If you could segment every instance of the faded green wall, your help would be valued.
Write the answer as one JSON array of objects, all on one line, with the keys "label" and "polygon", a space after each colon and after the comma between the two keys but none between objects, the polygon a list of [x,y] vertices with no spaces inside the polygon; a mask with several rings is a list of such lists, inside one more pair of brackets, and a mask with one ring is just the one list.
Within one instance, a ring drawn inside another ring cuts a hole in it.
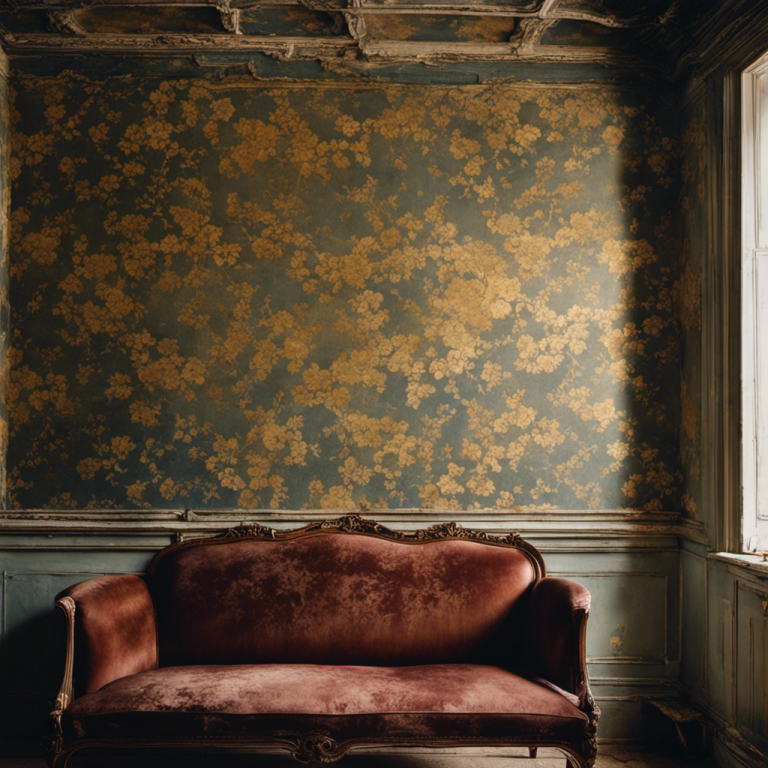
[{"label": "faded green wall", "polygon": [[429,86],[212,84],[182,81],[19,78],[14,82],[12,279],[9,488],[12,507],[494,507],[679,509],[685,501],[680,450],[679,304],[690,300],[680,280],[676,110],[661,94],[603,86]]}]

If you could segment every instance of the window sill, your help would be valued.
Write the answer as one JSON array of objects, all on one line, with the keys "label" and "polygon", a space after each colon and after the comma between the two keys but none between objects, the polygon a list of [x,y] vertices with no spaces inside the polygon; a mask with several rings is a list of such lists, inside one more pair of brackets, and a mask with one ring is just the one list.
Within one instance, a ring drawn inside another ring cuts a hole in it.
[{"label": "window sill", "polygon": [[735,565],[740,566],[748,570],[759,574],[768,578],[768,561],[763,561],[762,555],[732,553],[718,552],[707,555],[708,558],[723,561]]}]

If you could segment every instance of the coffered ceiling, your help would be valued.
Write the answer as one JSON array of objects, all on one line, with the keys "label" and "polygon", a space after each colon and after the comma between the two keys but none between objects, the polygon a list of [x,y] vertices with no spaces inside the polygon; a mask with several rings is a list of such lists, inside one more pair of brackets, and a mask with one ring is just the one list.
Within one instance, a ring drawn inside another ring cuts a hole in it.
[{"label": "coffered ceiling", "polygon": [[123,55],[188,55],[237,52],[260,53],[281,60],[413,62],[475,61],[591,64],[672,72],[693,29],[720,5],[716,0],[462,0],[197,0],[0,0],[0,44],[10,55],[107,53]]}]

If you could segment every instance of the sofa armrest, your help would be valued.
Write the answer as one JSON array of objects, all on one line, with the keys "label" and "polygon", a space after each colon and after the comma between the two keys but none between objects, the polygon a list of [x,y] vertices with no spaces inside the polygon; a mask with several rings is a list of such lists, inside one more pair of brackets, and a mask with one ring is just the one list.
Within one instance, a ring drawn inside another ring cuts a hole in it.
[{"label": "sofa armrest", "polygon": [[581,706],[588,691],[586,665],[586,626],[590,603],[590,595],[587,589],[578,583],[566,579],[546,577],[535,583],[531,592],[525,629],[524,652],[526,669],[558,687],[579,697]]},{"label": "sofa armrest", "polygon": [[524,643],[524,657],[527,670],[551,684],[578,698],[578,708],[589,718],[582,745],[582,753],[588,760],[588,765],[593,765],[597,752],[597,725],[601,713],[590,691],[586,661],[586,630],[590,604],[590,594],[586,588],[568,579],[545,577],[534,584],[529,601]]},{"label": "sofa armrest", "polygon": [[154,607],[145,579],[136,575],[108,575],[75,584],[57,595],[56,607],[64,611],[67,618],[67,661],[62,692],[70,702],[74,696],[95,691],[115,679],[140,672],[157,668],[157,637]]}]

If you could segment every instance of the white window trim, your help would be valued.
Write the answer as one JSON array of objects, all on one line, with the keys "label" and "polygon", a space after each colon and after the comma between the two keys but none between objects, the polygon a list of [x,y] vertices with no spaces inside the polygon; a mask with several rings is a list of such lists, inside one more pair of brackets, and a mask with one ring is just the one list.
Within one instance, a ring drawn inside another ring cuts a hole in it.
[{"label": "white window trim", "polygon": [[768,53],[744,70],[741,79],[742,126],[741,137],[741,286],[742,474],[743,499],[741,529],[743,551],[768,550],[768,203],[768,97],[760,84],[760,78],[768,79]]}]

